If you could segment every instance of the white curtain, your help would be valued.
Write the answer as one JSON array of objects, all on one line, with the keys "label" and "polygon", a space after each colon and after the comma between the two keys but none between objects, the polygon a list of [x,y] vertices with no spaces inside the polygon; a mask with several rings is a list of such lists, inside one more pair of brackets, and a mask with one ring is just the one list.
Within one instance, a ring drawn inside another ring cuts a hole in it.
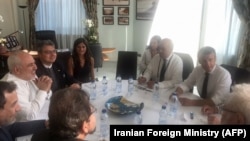
[{"label": "white curtain", "polygon": [[240,21],[237,15],[232,6],[231,0],[160,0],[155,16],[150,34],[149,39],[154,35],[159,35],[163,38],[167,37],[172,39],[174,43],[174,52],[180,52],[187,53],[191,55],[194,61],[194,65],[198,64],[197,63],[197,53],[199,49],[204,46],[210,46],[214,47],[217,53],[217,63],[220,64],[224,63],[237,65],[237,54],[238,36],[240,25]]},{"label": "white curtain", "polygon": [[58,44],[58,48],[65,49],[65,48],[72,49],[73,47],[74,40],[78,38],[79,37],[83,37],[83,36],[85,32],[85,18],[86,20],[85,13],[83,2],[80,0],[40,0],[38,6],[36,10],[35,18],[36,26],[36,30],[55,30]]}]

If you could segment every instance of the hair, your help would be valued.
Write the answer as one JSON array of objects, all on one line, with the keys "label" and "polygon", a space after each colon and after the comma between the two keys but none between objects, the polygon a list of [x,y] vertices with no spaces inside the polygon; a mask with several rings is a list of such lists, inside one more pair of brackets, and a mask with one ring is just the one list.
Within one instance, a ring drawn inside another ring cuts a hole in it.
[{"label": "hair", "polygon": [[216,58],[216,53],[215,49],[209,46],[207,46],[200,48],[200,50],[198,52],[198,59],[200,59],[202,57],[213,53],[215,56]]},{"label": "hair", "polygon": [[11,73],[16,66],[20,66],[22,62],[22,59],[20,57],[21,54],[29,54],[20,50],[18,50],[10,53],[12,54],[8,57],[7,62],[8,68]]},{"label": "hair", "polygon": [[84,91],[80,89],[65,88],[57,91],[52,95],[50,103],[48,117],[49,115],[49,127],[51,131],[52,134],[62,138],[69,138],[76,137],[78,134],[78,130],[79,132],[82,127],[84,121],[88,121],[92,113],[91,110],[91,105],[90,103],[88,94]]},{"label": "hair", "polygon": [[[161,37],[159,35],[155,35],[150,39],[150,43],[152,39],[156,40],[158,44],[158,49],[159,47],[159,45],[161,41]],[[150,45],[147,47],[150,48]]]},{"label": "hair", "polygon": [[16,90],[17,87],[15,83],[11,81],[9,82],[4,81],[0,81],[0,109],[3,109],[6,102],[5,94],[8,93],[10,93]]},{"label": "hair", "polygon": [[43,48],[46,46],[49,46],[47,45],[55,47],[55,45],[53,41],[49,40],[38,40],[36,44],[38,53],[41,53]]},{"label": "hair", "polygon": [[74,62],[74,64],[80,64],[80,61],[79,56],[77,52],[77,46],[81,43],[83,43],[86,47],[86,53],[84,55],[85,61],[86,59],[86,64],[89,64],[91,67],[91,58],[92,54],[90,50],[88,45],[88,41],[84,38],[79,38],[75,40],[73,47],[72,55]]},{"label": "hair", "polygon": [[238,84],[232,87],[232,92],[230,96],[227,101],[226,101],[224,105],[225,107],[229,107],[230,109],[231,110],[235,112],[239,112],[243,114],[246,121],[245,124],[250,124],[250,111],[250,84],[244,83],[240,84]]}]

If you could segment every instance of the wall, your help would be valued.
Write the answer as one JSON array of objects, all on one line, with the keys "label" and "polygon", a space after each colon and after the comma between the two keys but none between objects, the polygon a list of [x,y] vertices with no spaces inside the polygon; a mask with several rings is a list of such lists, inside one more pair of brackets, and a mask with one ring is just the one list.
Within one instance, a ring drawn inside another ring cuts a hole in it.
[{"label": "wall", "polygon": [[118,14],[118,6],[113,6],[114,8],[114,25],[103,25],[103,15],[102,11],[103,5],[103,0],[98,0],[98,10],[99,30],[98,28],[100,39],[100,44],[101,42],[103,48],[109,47],[113,47],[116,48],[115,52],[108,54],[110,61],[116,61],[117,59],[118,52],[119,50],[128,51],[136,51],[140,54],[142,54],[145,48],[147,43],[152,21],[144,20],[136,20],[136,0],[130,0],[129,8],[129,25],[118,25],[118,20],[117,22]]}]

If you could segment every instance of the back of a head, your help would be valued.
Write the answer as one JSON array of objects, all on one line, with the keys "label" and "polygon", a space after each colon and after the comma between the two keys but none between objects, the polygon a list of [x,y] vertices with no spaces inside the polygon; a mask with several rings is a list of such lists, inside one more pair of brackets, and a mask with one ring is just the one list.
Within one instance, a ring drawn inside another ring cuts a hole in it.
[{"label": "back of a head", "polygon": [[206,55],[208,55],[212,53],[215,55],[216,58],[216,53],[215,49],[209,46],[206,46],[201,48],[200,49],[198,52],[198,58],[200,58]]},{"label": "back of a head", "polygon": [[10,93],[14,91],[15,89],[16,91],[16,87],[17,87],[15,83],[13,82],[0,81],[0,109],[3,109],[6,102],[5,93]]},{"label": "back of a head", "polygon": [[85,91],[78,89],[65,88],[57,91],[52,95],[49,110],[49,121],[50,129],[54,135],[64,138],[70,138],[75,137],[78,135],[78,131],[80,131],[85,120],[87,122],[91,114],[91,106],[88,95]]},{"label": "back of a head", "polygon": [[225,103],[224,107],[230,108],[230,110],[235,112],[239,112],[243,114],[246,122],[244,123],[246,124],[250,124],[250,91],[250,84],[242,83],[244,84],[239,84],[235,85],[232,89],[232,93]]}]

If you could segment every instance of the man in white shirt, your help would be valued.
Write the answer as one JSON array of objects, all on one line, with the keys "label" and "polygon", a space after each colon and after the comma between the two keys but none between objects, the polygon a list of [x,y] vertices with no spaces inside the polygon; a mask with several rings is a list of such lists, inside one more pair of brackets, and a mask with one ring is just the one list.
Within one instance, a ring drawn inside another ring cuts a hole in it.
[{"label": "man in white shirt", "polygon": [[198,60],[200,64],[195,68],[186,80],[177,87],[176,92],[179,96],[180,95],[187,92],[195,86],[196,84],[199,95],[204,99],[198,100],[193,100],[179,97],[179,99],[182,105],[187,106],[202,106],[206,104],[211,105],[218,105],[224,102],[225,98],[227,98],[230,91],[230,87],[232,82],[230,73],[226,70],[220,66],[216,64],[216,53],[213,47],[204,47],[199,50],[198,55]]},{"label": "man in white shirt", "polygon": [[42,76],[38,78],[36,76],[36,71],[37,67],[33,58],[31,55],[25,52],[21,51],[16,51],[11,54],[8,58],[7,63],[8,63],[9,73],[8,73],[1,79],[4,81],[14,81],[17,86],[17,90],[16,90],[19,101],[18,101],[21,107],[21,111],[17,114],[17,121],[22,121],[33,120],[37,119],[37,114],[39,113],[43,106],[45,102],[47,97],[51,94],[50,87],[51,89],[52,80],[47,76]]},{"label": "man in white shirt", "polygon": [[146,71],[144,72],[143,76],[138,78],[138,83],[141,84],[147,82],[147,86],[150,88],[153,88],[155,82],[159,82],[159,87],[162,88],[173,88],[174,86],[182,81],[183,63],[180,57],[177,55],[173,53],[173,43],[170,39],[166,38],[160,42],[159,50],[159,54],[155,55],[152,59],[147,67]]}]

